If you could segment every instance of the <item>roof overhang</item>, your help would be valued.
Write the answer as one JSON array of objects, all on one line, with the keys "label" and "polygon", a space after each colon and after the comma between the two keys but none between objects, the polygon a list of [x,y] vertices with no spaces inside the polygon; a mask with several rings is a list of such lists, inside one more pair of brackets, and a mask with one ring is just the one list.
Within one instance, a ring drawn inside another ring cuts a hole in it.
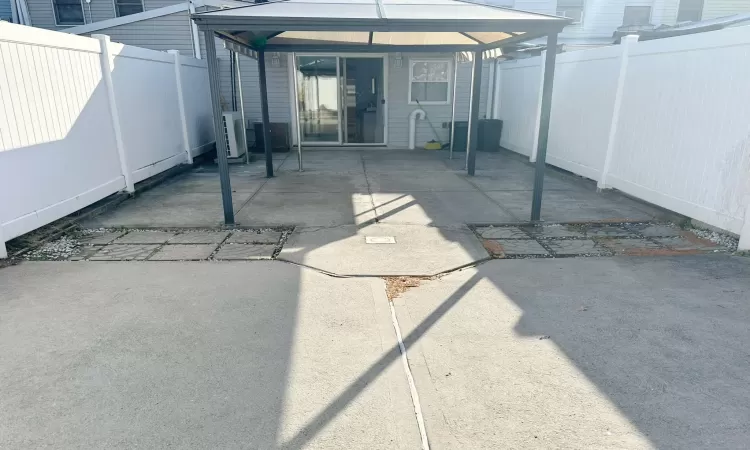
[{"label": "roof overhang", "polygon": [[279,0],[269,2],[198,13],[191,16],[201,30],[216,33],[220,38],[256,51],[296,52],[402,52],[411,51],[444,52],[483,51],[521,42],[559,32],[570,23],[570,19],[474,3],[469,0]]}]

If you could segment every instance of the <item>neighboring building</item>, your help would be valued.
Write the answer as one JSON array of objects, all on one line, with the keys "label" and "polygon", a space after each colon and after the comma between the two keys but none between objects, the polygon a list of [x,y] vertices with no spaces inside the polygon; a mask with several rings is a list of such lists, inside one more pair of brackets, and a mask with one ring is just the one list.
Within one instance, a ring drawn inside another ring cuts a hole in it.
[{"label": "neighboring building", "polygon": [[697,21],[743,13],[750,13],[750,0],[473,0],[477,2],[509,7],[522,10],[548,14],[561,15],[576,19],[576,23],[566,28],[560,36],[560,42],[568,47],[605,45],[613,43],[613,34],[622,26],[671,25],[685,21]]}]

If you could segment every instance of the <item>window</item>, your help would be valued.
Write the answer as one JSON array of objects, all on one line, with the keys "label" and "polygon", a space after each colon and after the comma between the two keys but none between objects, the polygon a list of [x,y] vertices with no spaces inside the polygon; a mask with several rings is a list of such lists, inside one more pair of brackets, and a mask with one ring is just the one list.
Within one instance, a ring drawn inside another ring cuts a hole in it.
[{"label": "window", "polygon": [[702,18],[703,8],[704,4],[704,0],[680,0],[677,20],[678,22],[689,21],[700,21]]},{"label": "window", "polygon": [[53,0],[53,5],[55,17],[57,25],[80,25],[85,23],[82,3],[81,0]]},{"label": "window", "polygon": [[449,60],[410,60],[409,104],[415,104],[418,102],[421,104],[448,104],[450,99],[450,94],[451,82],[450,78],[452,62]]},{"label": "window", "polygon": [[651,16],[651,6],[626,6],[624,10],[623,22],[623,26],[638,25],[646,25],[650,24]]},{"label": "window", "polygon": [[114,0],[115,5],[116,15],[118,17],[126,16],[132,14],[143,12],[143,4],[141,0]]},{"label": "window", "polygon": [[583,22],[584,0],[558,0],[556,13],[558,16],[562,16],[570,18],[574,20],[573,24],[578,24]]}]

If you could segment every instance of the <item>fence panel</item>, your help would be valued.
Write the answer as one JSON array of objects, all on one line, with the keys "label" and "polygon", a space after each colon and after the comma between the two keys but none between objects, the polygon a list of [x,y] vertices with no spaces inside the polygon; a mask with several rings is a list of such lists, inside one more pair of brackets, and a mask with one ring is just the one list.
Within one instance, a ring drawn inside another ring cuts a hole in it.
[{"label": "fence panel", "polygon": [[0,104],[3,109],[0,120],[0,220],[4,239],[8,240],[71,213],[123,188],[124,182],[120,167],[109,110],[107,92],[102,79],[99,42],[91,39],[0,22]]},{"label": "fence panel", "polygon": [[750,28],[742,27],[676,38],[640,42],[631,49],[619,121],[608,184],[643,199],[710,224],[736,233],[740,232],[750,198],[750,67]]},{"label": "fence panel", "polygon": [[[0,257],[4,256],[4,242],[72,213],[126,187],[126,173],[137,182],[187,160],[187,150],[196,155],[210,149],[214,139],[206,62],[180,56],[183,71],[175,71],[175,55],[113,43],[104,46],[96,39],[0,22]],[[103,60],[102,47],[109,50],[112,61],[110,91],[102,68],[110,66]],[[119,154],[114,116],[118,116],[126,164],[122,164]],[[184,120],[180,111],[177,84],[177,73],[181,73],[185,108]],[[186,147],[183,119],[187,125],[188,143]],[[110,108],[113,103],[117,107],[114,114]]]},{"label": "fence panel", "polygon": [[505,148],[531,157],[537,124],[539,97],[541,81],[541,71],[540,58],[532,58],[527,60],[514,61],[498,64],[497,69],[502,71],[498,76],[502,81],[498,95],[499,103],[495,108],[498,118],[504,121],[500,145]]}]

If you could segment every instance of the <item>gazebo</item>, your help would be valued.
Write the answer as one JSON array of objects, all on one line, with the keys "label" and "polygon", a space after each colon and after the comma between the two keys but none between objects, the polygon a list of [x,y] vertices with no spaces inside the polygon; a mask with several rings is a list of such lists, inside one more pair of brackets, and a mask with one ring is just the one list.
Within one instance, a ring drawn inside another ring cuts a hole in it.
[{"label": "gazebo", "polygon": [[[211,91],[219,171],[221,183],[225,224],[234,225],[234,215],[226,149],[226,137],[223,131],[218,67],[214,37],[224,40],[232,50],[258,60],[258,65],[267,177],[273,177],[273,168],[265,61],[267,52],[302,53],[306,52],[367,53],[417,52],[424,53],[468,52],[473,60],[466,169],[469,175],[474,175],[478,137],[478,124],[481,75],[483,55],[510,44],[546,37],[548,50],[546,54],[531,220],[540,220],[542,194],[558,33],[572,21],[566,18],[533,13],[483,4],[469,0],[272,0],[235,7],[193,14],[192,19],[204,33]],[[298,115],[294,130],[297,135],[299,165],[302,170],[302,157]],[[297,85],[295,77],[294,89],[296,97]]]}]

